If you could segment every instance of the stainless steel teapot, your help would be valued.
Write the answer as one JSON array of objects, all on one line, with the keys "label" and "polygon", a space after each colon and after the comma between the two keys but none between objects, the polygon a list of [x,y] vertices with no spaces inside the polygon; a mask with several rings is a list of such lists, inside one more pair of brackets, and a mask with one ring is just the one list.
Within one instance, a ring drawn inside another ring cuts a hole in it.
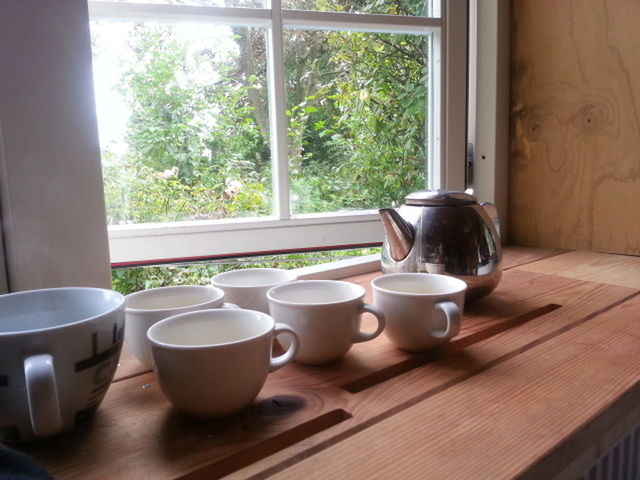
[{"label": "stainless steel teapot", "polygon": [[383,273],[412,272],[424,272],[450,275],[464,280],[468,284],[467,300],[472,300],[488,294],[498,285],[502,274],[502,254],[497,213],[494,205],[489,203],[480,205],[475,197],[463,192],[438,190],[413,192],[405,198],[405,204],[397,210],[388,208],[378,210],[386,233],[381,256]]}]

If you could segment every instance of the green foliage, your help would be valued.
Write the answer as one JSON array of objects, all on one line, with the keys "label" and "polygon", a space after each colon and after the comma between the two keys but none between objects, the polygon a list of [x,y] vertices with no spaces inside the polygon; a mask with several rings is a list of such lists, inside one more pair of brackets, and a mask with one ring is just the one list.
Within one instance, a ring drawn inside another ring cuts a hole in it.
[{"label": "green foliage", "polygon": [[270,166],[268,143],[252,115],[254,109],[247,100],[249,91],[261,89],[254,77],[244,81],[234,78],[235,58],[223,52],[214,53],[208,48],[195,48],[177,30],[165,25],[136,25],[129,39],[131,50],[134,54],[125,64],[121,87],[131,111],[126,137],[127,151],[123,158],[118,158],[111,152],[102,152],[109,223],[139,223],[265,215],[271,211]]},{"label": "green foliage", "polygon": [[[427,73],[424,60],[427,43],[427,37],[407,35],[373,34],[358,32],[314,32],[305,36],[305,43],[315,46],[316,54],[323,50],[326,63],[323,69],[333,72],[332,76],[317,81],[307,89],[312,93],[289,110],[292,159],[292,187],[297,196],[296,211],[310,212],[328,210],[374,208],[400,202],[407,192],[424,188],[425,182],[426,134],[426,87]],[[304,83],[300,78],[294,78],[293,82]],[[295,159],[296,143],[300,151]],[[322,61],[316,58],[316,65]]]},{"label": "green foliage", "polygon": [[[223,48],[215,48],[213,37],[195,42],[174,26],[159,24],[137,24],[127,38],[133,56],[124,60],[120,87],[132,112],[128,123],[125,154],[118,156],[108,151],[103,152],[104,173],[109,222],[113,224],[157,222],[270,215],[272,196],[263,31],[236,27]],[[426,53],[428,40],[426,36],[353,32],[285,31],[286,78],[288,99],[290,178],[293,211],[301,213],[373,208],[399,203],[408,192],[425,187],[426,128]],[[386,9],[387,13],[411,11],[415,4],[375,2],[358,6],[362,11]],[[339,2],[320,7],[340,11]]]},{"label": "green foliage", "polygon": [[144,289],[177,285],[204,285],[209,284],[212,277],[218,273],[234,269],[266,267],[273,268],[293,269],[357,256],[379,253],[380,248],[368,248],[366,249],[344,250],[333,251],[322,253],[301,253],[278,256],[262,257],[254,257],[246,259],[237,259],[205,264],[176,265],[162,266],[121,268],[112,270],[112,281],[113,289],[125,295]]},{"label": "green foliage", "polygon": [[[272,180],[267,97],[264,30],[257,28],[200,29],[200,36],[188,32],[196,26],[140,23],[131,28],[126,39],[131,55],[121,59],[120,89],[130,111],[123,148],[103,149],[103,170],[109,224],[164,222],[263,216],[272,214]],[[289,177],[293,213],[306,213],[375,208],[401,203],[405,194],[425,187],[427,140],[427,68],[428,36],[329,31],[284,30],[288,131]],[[225,267],[214,265],[114,270],[114,288],[125,293],[138,289],[169,284],[201,283]],[[416,0],[289,0],[286,8],[395,14],[422,14],[425,2]]]}]

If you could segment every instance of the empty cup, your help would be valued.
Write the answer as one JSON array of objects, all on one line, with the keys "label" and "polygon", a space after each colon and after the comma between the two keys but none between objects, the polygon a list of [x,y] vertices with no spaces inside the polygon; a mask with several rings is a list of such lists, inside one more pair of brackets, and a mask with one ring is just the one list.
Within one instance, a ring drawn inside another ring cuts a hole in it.
[{"label": "empty cup", "polygon": [[237,305],[242,308],[260,311],[264,313],[269,313],[269,305],[266,296],[267,291],[273,287],[278,285],[296,280],[297,276],[293,271],[274,268],[253,268],[236,270],[220,273],[213,277],[212,281],[212,285],[223,290],[226,296],[226,300]]},{"label": "empty cup", "polygon": [[[267,294],[270,306],[270,311],[275,320],[292,326],[298,335],[300,342],[299,350],[295,358],[299,362],[309,364],[319,364],[337,361],[344,356],[353,344],[374,339],[381,333],[385,326],[385,315],[375,306],[364,303],[365,290],[362,286],[348,282],[333,280],[307,280],[289,283],[272,288]],[[361,315],[366,312],[372,313],[376,317],[378,324],[374,332],[367,333],[360,331]],[[286,347],[286,340],[280,342]]]},{"label": "empty cup", "polygon": [[[191,416],[206,418],[230,415],[249,406],[261,390],[268,373],[282,367],[293,358],[298,346],[298,338],[292,328],[283,324],[276,324],[269,315],[257,311],[240,309],[216,309],[192,312],[168,318],[157,323],[147,333],[155,362],[155,369],[162,391],[177,409]],[[277,357],[272,357],[272,345],[277,334],[284,334],[290,338],[292,344],[285,353]]]},{"label": "empty cup", "polygon": [[0,295],[0,440],[8,442],[27,441],[51,436],[72,429],[80,422],[90,417],[98,407],[111,383],[118,363],[124,334],[124,297],[115,291],[95,288],[74,287],[36,290]]},{"label": "empty cup", "polygon": [[146,335],[149,328],[159,321],[174,315],[200,310],[222,307],[233,307],[223,303],[225,296],[223,291],[212,286],[183,285],[179,286],[161,287],[136,292],[125,297],[126,316],[125,341],[135,357],[148,369],[153,369],[153,362],[149,343]]},{"label": "empty cup", "polygon": [[459,332],[467,285],[464,281],[447,275],[420,273],[399,273],[385,275],[375,278],[372,283],[374,303],[384,312],[387,323],[385,333],[392,343],[405,351],[421,351],[448,341]]}]

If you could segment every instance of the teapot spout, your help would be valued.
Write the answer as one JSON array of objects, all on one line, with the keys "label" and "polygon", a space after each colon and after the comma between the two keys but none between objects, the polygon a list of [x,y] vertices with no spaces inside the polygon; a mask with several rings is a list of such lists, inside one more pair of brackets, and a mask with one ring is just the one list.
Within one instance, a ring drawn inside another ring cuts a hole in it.
[{"label": "teapot spout", "polygon": [[396,261],[400,261],[407,257],[413,245],[415,236],[413,228],[411,224],[404,220],[396,210],[391,208],[379,209],[379,212],[385,232],[391,258]]}]

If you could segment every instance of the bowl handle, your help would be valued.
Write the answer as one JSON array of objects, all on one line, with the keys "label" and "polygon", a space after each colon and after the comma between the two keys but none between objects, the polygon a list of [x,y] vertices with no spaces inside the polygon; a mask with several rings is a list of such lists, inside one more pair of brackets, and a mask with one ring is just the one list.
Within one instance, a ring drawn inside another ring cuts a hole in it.
[{"label": "bowl handle", "polygon": [[54,369],[53,357],[48,354],[40,354],[29,357],[24,360],[24,365],[26,388],[31,424],[34,435],[38,437],[47,437],[59,433],[62,428],[62,421]]}]

